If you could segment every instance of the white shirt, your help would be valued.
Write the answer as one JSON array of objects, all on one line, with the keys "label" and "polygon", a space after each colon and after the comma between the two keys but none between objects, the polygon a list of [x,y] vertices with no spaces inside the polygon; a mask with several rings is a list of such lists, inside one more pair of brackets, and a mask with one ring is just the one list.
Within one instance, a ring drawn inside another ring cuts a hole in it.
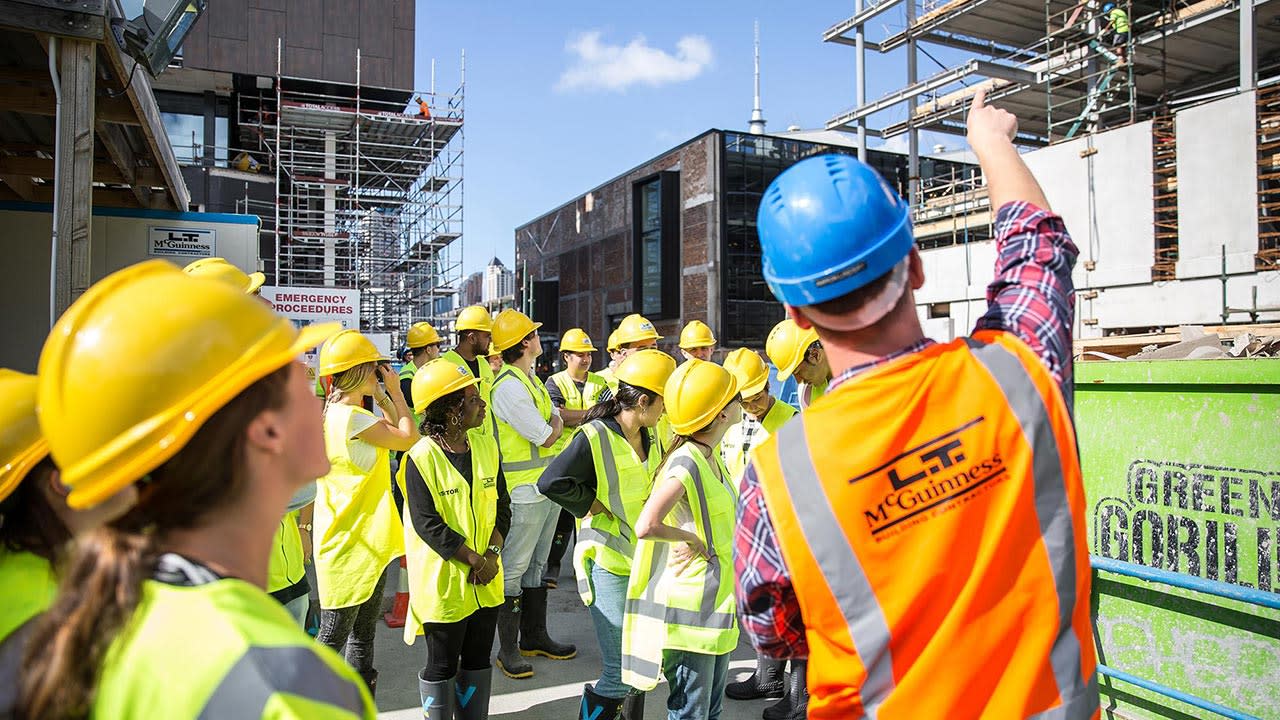
[{"label": "white shirt", "polygon": [[[494,415],[499,419],[511,426],[520,436],[540,447],[552,434],[552,426],[543,419],[534,400],[523,384],[512,381],[495,384],[491,397]],[[511,501],[516,504],[528,504],[544,500],[535,483],[518,487],[511,491]],[[535,375],[527,375],[535,387],[544,385]],[[552,416],[560,417],[559,409],[552,405]]]}]

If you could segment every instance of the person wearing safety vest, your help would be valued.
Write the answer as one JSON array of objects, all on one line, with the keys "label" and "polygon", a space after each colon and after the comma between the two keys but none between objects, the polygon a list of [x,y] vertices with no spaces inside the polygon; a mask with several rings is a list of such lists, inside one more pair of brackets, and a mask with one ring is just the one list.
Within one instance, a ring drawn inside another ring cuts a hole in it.
[{"label": "person wearing safety vest", "polygon": [[479,304],[462,309],[455,321],[457,344],[454,348],[442,354],[442,358],[466,369],[480,381],[477,387],[486,406],[484,422],[482,426],[469,431],[472,435],[488,431],[496,440],[497,430],[492,414],[491,396],[495,374],[490,362],[486,361],[486,355],[491,355],[491,334],[493,322],[488,310]]},{"label": "person wearing safety vest", "polygon": [[[273,541],[268,567],[266,590],[289,610],[299,624],[305,627],[306,619],[310,604],[310,586],[304,567],[311,557],[310,538],[312,515],[311,505],[315,496],[315,484],[309,484],[290,500],[288,510],[282,518]],[[260,289],[266,278],[261,272],[247,274],[221,257],[213,257],[195,261],[182,268],[189,275],[213,279],[227,284],[251,296],[259,296]],[[322,391],[317,382],[318,395]]]},{"label": "person wearing safety vest", "polygon": [[[579,328],[569,329],[560,339],[560,355],[566,369],[550,376],[547,390],[553,404],[558,408],[566,429],[552,449],[557,456],[562,452],[583,422],[588,410],[597,403],[607,400],[612,393],[605,379],[590,370],[595,349],[589,336]],[[567,510],[562,510],[559,515],[544,577],[544,583],[550,588],[557,588],[561,570],[562,559],[574,530],[574,516]]]},{"label": "person wearing safety vest", "polygon": [[94,508],[129,487],[140,488],[137,504],[126,515],[81,538],[67,566],[68,585],[33,628],[16,714],[30,718],[96,717],[117,720],[219,718],[373,720],[377,712],[359,676],[331,650],[314,642],[264,590],[271,539],[292,495],[330,468],[323,444],[320,408],[298,356],[338,329],[336,324],[311,325],[300,330],[266,305],[223,283],[187,276],[163,260],[152,260],[115,272],[88,289],[56,322],[42,351],[38,368],[37,413],[71,508]]},{"label": "person wearing safety vest", "polygon": [[[497,373],[501,371],[503,364],[502,355],[493,346],[491,341],[488,348],[488,354],[485,360],[496,378]],[[494,435],[496,439],[496,429]]]},{"label": "person wearing safety vest", "polygon": [[56,594],[58,577],[54,569],[61,566],[72,539],[122,515],[137,499],[136,487],[127,487],[100,505],[90,509],[74,509],[67,504],[67,494],[38,423],[36,412],[37,377],[0,367],[0,587],[4,588],[4,604],[0,608],[0,717],[10,717],[16,697],[17,673],[35,617],[49,607]]},{"label": "person wearing safety vest", "polygon": [[[443,341],[436,330],[430,323],[420,322],[412,325],[407,333],[406,344],[412,357],[412,361],[406,361],[399,370],[398,376],[402,393],[407,399],[411,398],[412,379],[418,370],[427,363],[440,357],[440,348]],[[415,426],[420,424],[421,419],[415,411],[414,416]]]},{"label": "person wearing safety vest", "polygon": [[[797,414],[795,409],[773,397],[769,390],[769,370],[758,352],[744,347],[728,353],[723,364],[737,379],[742,399],[743,416],[741,421],[728,429],[720,445],[723,460],[736,486],[747,465],[750,452]],[[785,675],[786,663],[758,653],[756,671],[744,680],[727,684],[725,690],[726,697],[738,700],[751,700],[769,697],[783,700],[765,709],[765,720],[790,716],[792,694],[805,694],[803,669],[793,666],[790,686]]]},{"label": "person wearing safety vest", "polygon": [[[1085,518],[1087,509],[1070,412],[1073,242],[1014,146],[1017,118],[985,104],[985,91],[978,90],[970,108],[967,136],[986,176],[997,228],[995,278],[988,287],[988,309],[971,335],[941,344],[925,337],[917,316],[915,292],[925,283],[924,266],[914,244],[908,208],[872,168],[848,156],[820,156],[796,163],[767,188],[758,219],[767,284],[799,326],[816,328],[839,374],[832,390],[759,447],[742,482],[742,507],[735,545],[742,619],[756,648],[775,657],[808,658],[809,718],[1097,718],[1099,709]],[[774,546],[781,552],[768,557],[756,548]]]},{"label": "person wearing safety vest", "polygon": [[679,346],[681,354],[685,360],[696,359],[707,361],[711,361],[717,345],[717,341],[711,329],[704,323],[698,320],[693,320],[686,324],[680,333]]},{"label": "person wearing safety vest", "polygon": [[1106,40],[1115,50],[1122,63],[1126,59],[1131,29],[1131,25],[1129,17],[1126,11],[1116,6],[1115,2],[1106,2],[1102,8],[1102,13],[1106,21],[1104,32],[1107,36]]},{"label": "person wearing safety vest", "polygon": [[662,391],[676,364],[671,355],[652,349],[633,353],[618,367],[618,392],[591,408],[579,433],[545,470],[538,482],[539,491],[580,519],[573,559],[581,598],[590,609],[603,659],[600,680],[584,686],[580,717],[611,720],[621,714],[627,720],[640,720],[643,715],[643,695],[621,681],[622,634],[627,585],[635,547],[635,524],[661,462],[661,453],[652,433],[664,409]]},{"label": "person wearing safety vest", "polygon": [[667,703],[669,720],[701,720],[720,716],[730,653],[737,645],[739,635],[731,567],[731,550],[737,500],[736,488],[716,449],[726,430],[740,420],[741,408],[736,377],[717,364],[694,359],[679,366],[666,382],[663,395],[676,440],[639,515],[634,528],[638,539],[628,585],[622,644],[622,682],[641,690],[653,689],[662,675],[671,684]]},{"label": "person wearing safety vest", "polygon": [[[618,349],[617,357],[619,363],[623,361],[632,353],[645,349],[656,349],[659,340],[664,338],[657,333],[653,324],[646,318],[638,314],[631,314],[623,319],[612,337]],[[669,420],[664,412],[656,429],[656,436],[660,447],[664,454],[674,441],[674,434]]]},{"label": "person wearing safety vest", "polygon": [[616,391],[617,382],[614,376],[617,367],[621,362],[623,358],[616,339],[618,331],[614,330],[608,336],[606,347],[610,360],[606,367],[597,373],[605,382],[609,387],[611,391]]},{"label": "person wearing safety vest", "polygon": [[801,328],[792,319],[786,318],[774,326],[766,340],[766,353],[777,368],[778,381],[785,381],[794,374],[798,382],[798,396],[801,409],[806,408],[825,394],[832,377],[831,368],[817,333],[811,328]]},{"label": "person wearing safety vest", "polygon": [[[314,559],[321,612],[318,641],[344,654],[375,694],[378,674],[373,665],[375,622],[379,618],[387,563],[403,554],[403,529],[391,493],[390,451],[407,451],[421,438],[394,372],[370,340],[356,330],[343,330],[326,341],[320,349],[320,374],[332,377],[332,390],[324,408],[324,439],[332,469],[318,480],[314,511],[315,544]],[[362,406],[367,397],[373,397],[383,416],[379,418]]]},{"label": "person wearing safety vest", "polygon": [[547,635],[547,590],[543,578],[560,508],[538,492],[536,483],[541,473],[554,456],[553,449],[565,426],[545,387],[533,372],[533,363],[543,350],[536,330],[541,326],[519,311],[506,308],[494,320],[492,335],[493,348],[501,354],[504,364],[493,385],[493,414],[497,421],[503,472],[511,495],[512,511],[511,529],[502,551],[505,599],[497,620],[500,645],[497,663],[505,674],[513,678],[531,678],[534,669],[522,656],[542,656],[559,660],[576,657],[576,646],[557,642]]},{"label": "person wearing safety vest", "polygon": [[465,369],[442,359],[423,364],[414,377],[412,391],[415,412],[421,416],[424,436],[407,454],[396,480],[405,493],[404,530],[410,602],[403,637],[411,646],[419,634],[425,635],[427,661],[418,676],[421,702],[426,720],[484,720],[488,715],[491,686],[491,653],[497,619],[497,607],[503,603],[503,579],[500,554],[511,520],[511,507],[495,439],[487,433],[469,435],[467,431],[482,425],[485,407],[477,389],[478,379]]}]

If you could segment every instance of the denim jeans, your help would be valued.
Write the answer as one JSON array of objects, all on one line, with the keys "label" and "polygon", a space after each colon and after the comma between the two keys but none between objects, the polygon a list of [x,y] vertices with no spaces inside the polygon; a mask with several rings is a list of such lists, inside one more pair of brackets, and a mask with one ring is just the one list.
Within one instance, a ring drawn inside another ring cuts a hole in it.
[{"label": "denim jeans", "polygon": [[600,647],[602,659],[601,675],[594,688],[594,692],[601,696],[619,700],[634,690],[621,682],[621,654],[623,630],[623,623],[628,577],[616,575],[593,563],[589,563],[589,571],[594,593],[593,603],[589,608]]},{"label": "denim jeans", "polygon": [[713,655],[668,649],[663,656],[663,672],[670,686],[670,690],[667,703],[669,720],[716,720],[720,717],[729,661],[729,654]]},{"label": "denim jeans", "polygon": [[501,555],[504,578],[504,595],[510,597],[521,595],[521,588],[539,588],[543,586],[543,578],[561,507],[548,499],[540,496],[537,501],[530,503],[511,503],[512,517],[511,524]]}]

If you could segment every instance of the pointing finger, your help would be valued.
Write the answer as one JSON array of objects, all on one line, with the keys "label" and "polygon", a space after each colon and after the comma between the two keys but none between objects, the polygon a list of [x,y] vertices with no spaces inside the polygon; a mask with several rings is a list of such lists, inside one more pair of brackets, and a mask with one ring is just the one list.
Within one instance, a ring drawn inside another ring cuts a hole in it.
[{"label": "pointing finger", "polygon": [[985,106],[986,102],[987,89],[984,87],[979,87],[974,95],[972,103],[972,109],[976,110]]}]

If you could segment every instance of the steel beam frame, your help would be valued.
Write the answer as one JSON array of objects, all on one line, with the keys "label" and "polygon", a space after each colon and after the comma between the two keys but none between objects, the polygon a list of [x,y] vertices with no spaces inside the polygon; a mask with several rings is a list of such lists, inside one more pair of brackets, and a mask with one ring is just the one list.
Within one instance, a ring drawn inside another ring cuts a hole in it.
[{"label": "steel beam frame", "polygon": [[967,62],[910,85],[863,106],[855,108],[833,118],[826,123],[826,129],[835,129],[855,122],[900,103],[946,86],[971,75],[978,75],[1028,85],[1035,85],[1039,80],[1038,75],[1031,71],[985,60],[973,59]]}]

